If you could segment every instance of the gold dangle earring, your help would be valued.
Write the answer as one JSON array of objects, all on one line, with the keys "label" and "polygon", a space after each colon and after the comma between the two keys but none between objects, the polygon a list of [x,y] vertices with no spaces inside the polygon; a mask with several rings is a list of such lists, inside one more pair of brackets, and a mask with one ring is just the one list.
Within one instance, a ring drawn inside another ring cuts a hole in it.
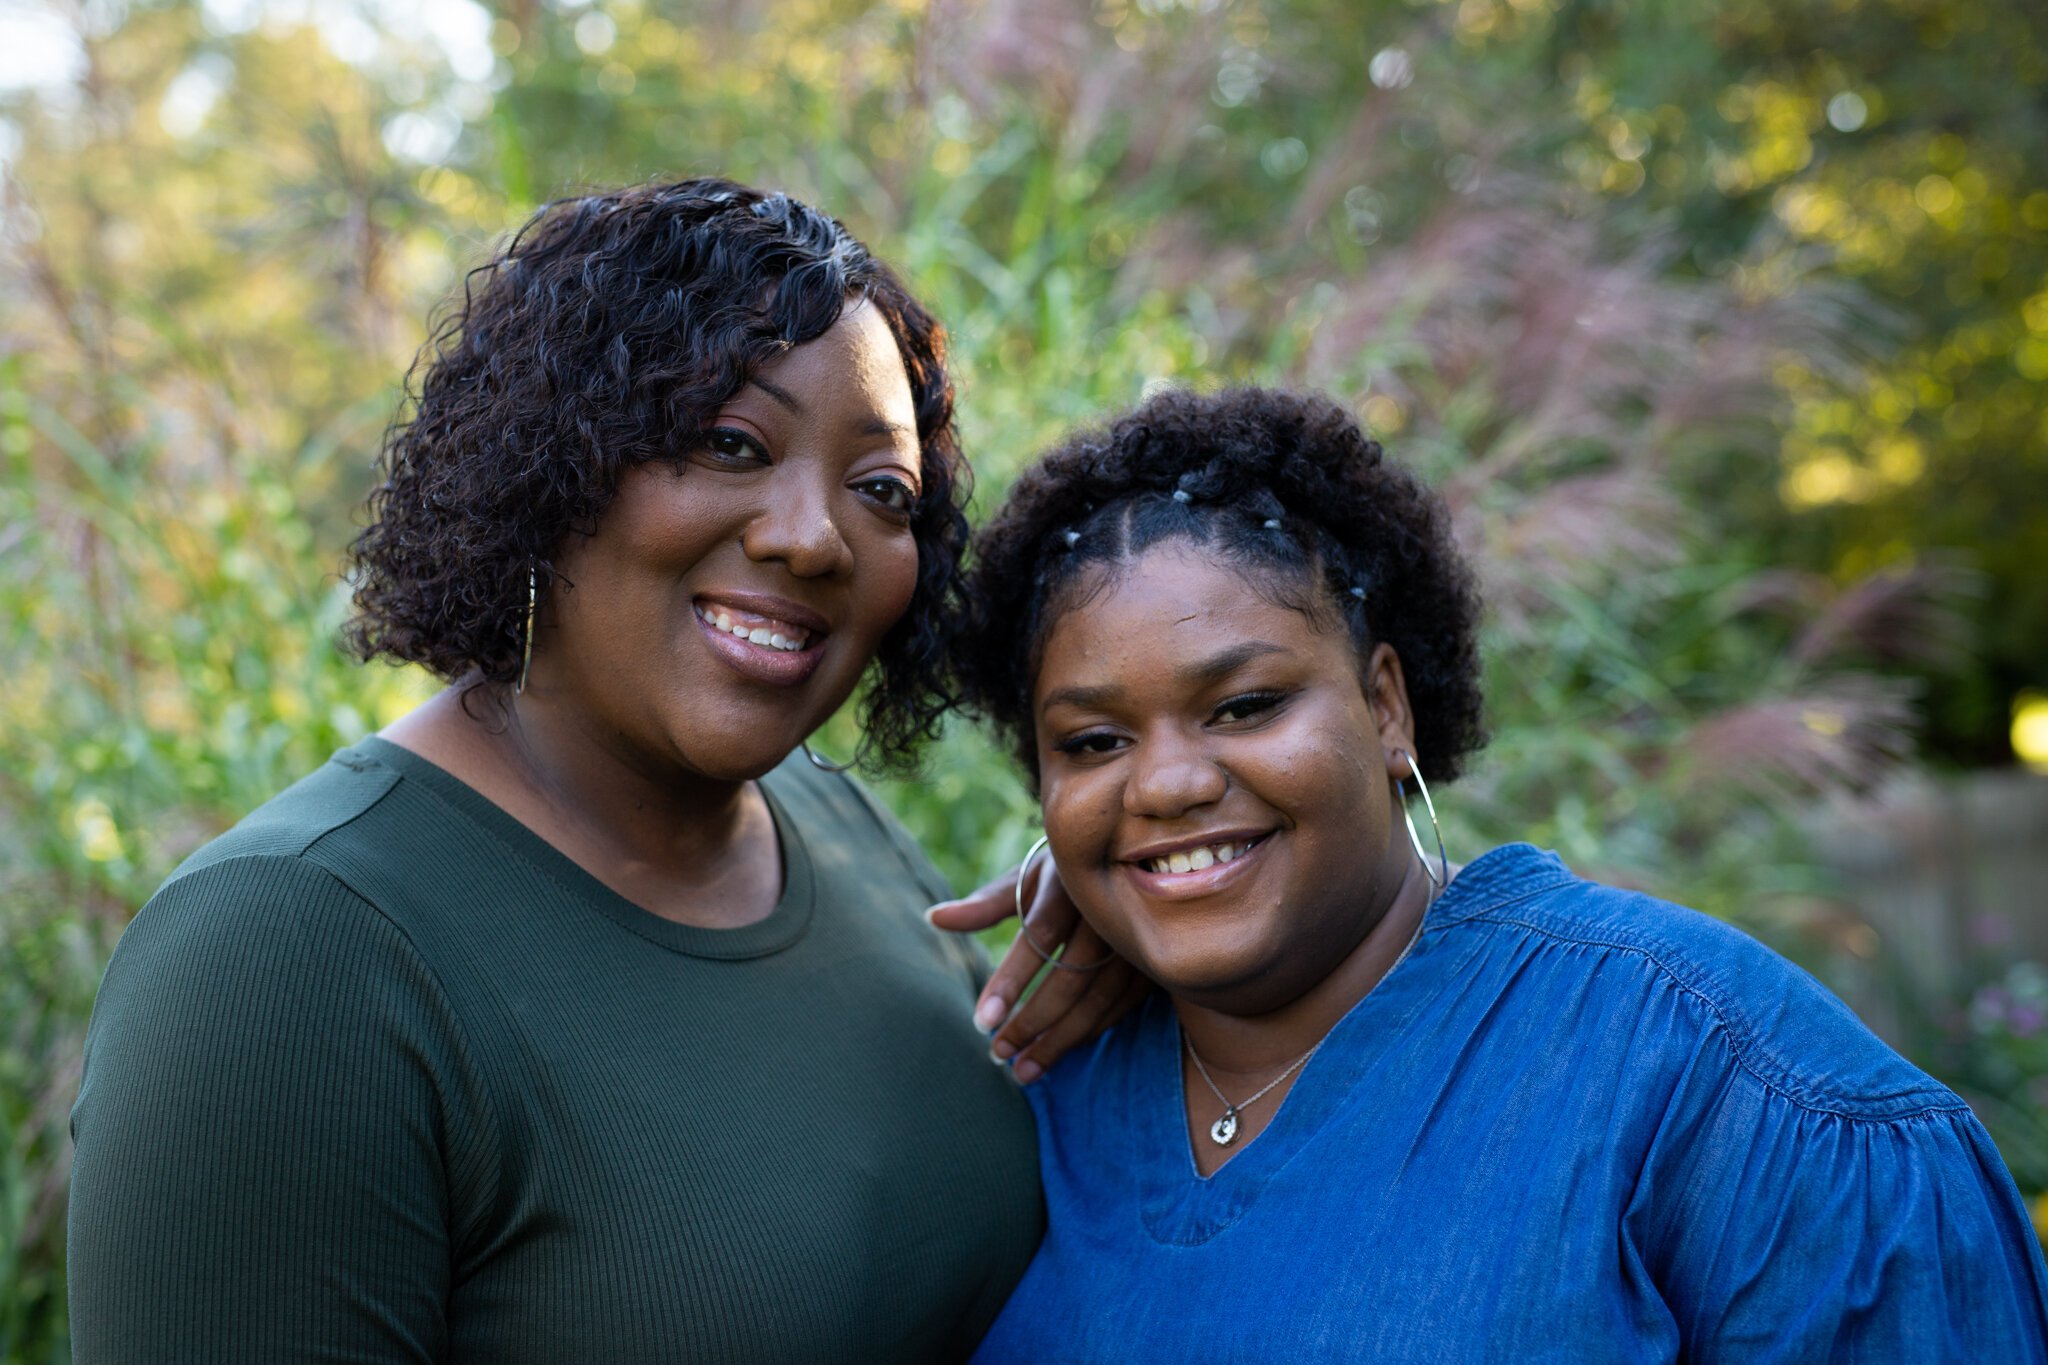
[{"label": "gold dangle earring", "polygon": [[523,631],[522,664],[515,686],[515,695],[521,695],[526,689],[530,669],[535,611],[537,599],[537,576],[534,564],[529,560],[528,589],[528,598],[524,616]]},{"label": "gold dangle earring", "polygon": [[1441,872],[1431,867],[1407,798],[1405,783],[1401,777],[1396,777],[1397,792],[1401,798],[1405,823],[1411,844],[1432,884],[1440,891],[1449,880],[1449,868],[1437,815],[1419,767],[1419,761],[1405,750],[1396,749],[1396,753],[1407,760],[1409,771],[1423,799],[1435,838]]}]

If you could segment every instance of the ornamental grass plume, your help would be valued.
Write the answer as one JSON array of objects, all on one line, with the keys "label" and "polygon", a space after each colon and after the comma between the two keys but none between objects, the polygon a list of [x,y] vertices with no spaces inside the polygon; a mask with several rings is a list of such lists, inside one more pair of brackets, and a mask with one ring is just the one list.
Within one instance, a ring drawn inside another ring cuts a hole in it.
[{"label": "ornamental grass plume", "polygon": [[[1104,306],[1132,310],[1157,299],[1193,328],[1215,377],[1290,381],[1347,396],[1393,453],[1437,481],[1487,587],[1493,755],[1463,787],[1474,841],[1534,834],[1605,874],[1649,885],[1700,880],[1703,857],[1728,877],[1721,906],[1751,903],[1736,858],[1708,852],[1747,839],[1787,848],[1768,828],[1813,794],[1864,790],[1912,755],[1912,689],[1866,669],[1967,653],[1948,568],[1913,566],[1833,589],[1790,585],[1752,529],[1754,511],[1772,498],[1788,404],[1778,372],[1789,356],[1819,382],[1852,383],[1899,333],[1898,320],[1799,257],[1745,258],[1723,275],[1690,270],[1684,238],[1555,173],[1542,147],[1566,124],[1524,76],[1455,80],[1441,13],[1378,17],[1371,42],[1400,57],[1377,74],[1321,43],[1237,44],[1220,8],[1184,6],[1133,27],[1077,0],[1003,1],[968,25],[965,10],[934,9],[934,76],[989,122],[1026,115],[1073,176],[1069,213],[1116,205],[1127,244],[1108,261]],[[1257,189],[1208,179],[1248,120],[1262,127]],[[1321,132],[1305,157],[1285,158],[1289,111],[1315,107]],[[1078,230],[1081,220],[1045,208],[1047,233]]]},{"label": "ornamental grass plume", "polygon": [[1953,559],[1930,557],[1919,562],[1885,567],[1845,586],[1819,575],[1799,575],[1803,610],[1799,629],[1789,651],[1794,660],[1806,667],[1857,661],[1912,665],[1932,670],[1952,670],[1966,661],[1971,637],[1963,606],[1982,591],[1982,575]]},{"label": "ornamental grass plume", "polygon": [[1914,685],[1906,680],[1852,674],[1819,681],[1795,693],[1749,700],[1704,717],[1691,727],[1672,757],[1682,784],[1732,785],[1785,805],[1831,794],[1865,792],[1913,752]]}]

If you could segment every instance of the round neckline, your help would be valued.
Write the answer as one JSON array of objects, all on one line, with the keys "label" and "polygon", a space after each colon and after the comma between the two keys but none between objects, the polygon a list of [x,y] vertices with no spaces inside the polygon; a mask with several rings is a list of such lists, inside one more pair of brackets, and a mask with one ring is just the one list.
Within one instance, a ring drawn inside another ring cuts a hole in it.
[{"label": "round neckline", "polygon": [[757,783],[767,804],[776,834],[783,875],[782,893],[769,915],[750,924],[724,929],[683,924],[658,915],[629,900],[469,784],[423,756],[374,734],[352,746],[354,751],[416,783],[506,847],[571,898],[595,910],[630,933],[670,951],[694,957],[730,961],[767,956],[792,946],[807,930],[816,904],[813,860],[797,828],[766,777]]}]

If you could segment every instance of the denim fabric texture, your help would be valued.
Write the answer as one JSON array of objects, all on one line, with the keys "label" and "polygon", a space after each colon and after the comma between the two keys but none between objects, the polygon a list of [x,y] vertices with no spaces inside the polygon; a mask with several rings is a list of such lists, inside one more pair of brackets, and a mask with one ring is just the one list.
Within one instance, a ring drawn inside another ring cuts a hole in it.
[{"label": "denim fabric texture", "polygon": [[1468,865],[1431,909],[1410,956],[1336,1026],[1262,1134],[1208,1179],[1196,1174],[1184,1115],[1179,1030],[1161,997],[1028,1089],[1039,1127],[1050,1228],[1035,1261],[975,1358],[978,1362],[1700,1362],[2023,1362],[2048,1360],[2048,1274],[2019,1193],[1984,1130],[1958,1097],[1896,1055],[1811,977],[1734,928],[1688,910],[1579,879],[1551,854],[1511,844]]}]

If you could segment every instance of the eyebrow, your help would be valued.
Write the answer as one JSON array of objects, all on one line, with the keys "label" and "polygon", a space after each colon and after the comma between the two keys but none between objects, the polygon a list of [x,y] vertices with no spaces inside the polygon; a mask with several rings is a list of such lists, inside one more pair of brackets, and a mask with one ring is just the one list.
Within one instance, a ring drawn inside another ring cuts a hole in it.
[{"label": "eyebrow", "polygon": [[[769,380],[756,376],[748,381],[793,414],[802,414],[805,405],[795,394]],[[858,429],[860,435],[892,437],[902,435],[916,435],[914,429],[901,423],[875,417],[863,422]]]},{"label": "eyebrow", "polygon": [[[1271,654],[1289,652],[1285,646],[1265,641],[1244,641],[1176,670],[1175,680],[1185,686],[1198,689],[1220,682],[1254,659]],[[1057,705],[1066,705],[1086,710],[1102,709],[1123,696],[1124,690],[1119,685],[1065,687],[1049,694],[1039,708],[1042,713]]]},{"label": "eyebrow", "polygon": [[754,376],[748,381],[755,387],[760,389],[792,413],[802,413],[804,405],[794,394],[764,378]]}]

